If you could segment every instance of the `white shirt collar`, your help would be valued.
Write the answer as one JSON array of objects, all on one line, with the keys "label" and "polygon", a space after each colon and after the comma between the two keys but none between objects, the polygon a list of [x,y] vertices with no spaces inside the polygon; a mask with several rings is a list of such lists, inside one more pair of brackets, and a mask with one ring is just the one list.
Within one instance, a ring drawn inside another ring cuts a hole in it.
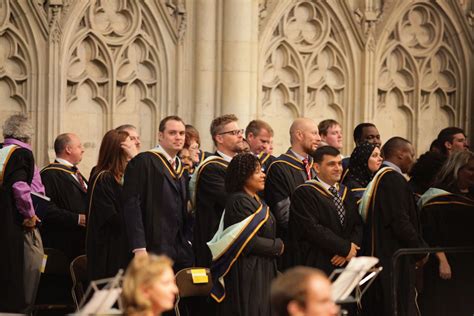
[{"label": "white shirt collar", "polygon": [[67,166],[72,167],[74,167],[74,165],[68,161],[64,159],[56,157],[56,159],[55,160],[60,163]]},{"label": "white shirt collar", "polygon": [[231,161],[233,157],[231,157],[218,150],[217,149],[217,153],[226,161],[229,162]]},{"label": "white shirt collar", "polygon": [[[332,186],[323,181],[318,177],[316,177],[317,179],[325,189],[329,191],[329,188]],[[336,182],[333,186],[338,190],[339,188],[338,189],[338,185]]]},{"label": "white shirt collar", "polygon": [[172,157],[159,145],[157,145],[155,149],[160,153],[164,155],[168,161],[169,162],[171,163],[176,161],[177,156]]},{"label": "white shirt collar", "polygon": [[383,165],[384,163],[385,165],[390,167],[394,169],[398,172],[403,175],[402,171],[401,170],[398,166],[393,163],[389,161],[385,161],[387,160],[383,161]]},{"label": "white shirt collar", "polygon": [[291,149],[289,150],[294,154],[292,155],[296,155],[294,156],[301,161],[305,160],[303,159],[308,159],[308,155],[306,155],[306,157],[301,155],[297,153]]}]

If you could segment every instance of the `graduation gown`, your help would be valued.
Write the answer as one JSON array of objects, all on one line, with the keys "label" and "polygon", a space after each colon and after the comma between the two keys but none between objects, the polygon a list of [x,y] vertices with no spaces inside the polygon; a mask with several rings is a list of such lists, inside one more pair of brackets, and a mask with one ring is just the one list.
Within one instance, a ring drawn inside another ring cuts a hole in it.
[{"label": "graduation gown", "polygon": [[225,188],[225,178],[228,162],[219,156],[218,158],[208,161],[200,166],[196,179],[195,208],[195,220],[193,246],[197,266],[206,267],[210,267],[212,260],[212,255],[206,243],[211,240],[216,232],[226,203],[227,195]]},{"label": "graduation gown", "polygon": [[350,251],[352,243],[360,246],[362,241],[362,220],[358,212],[356,200],[347,187],[341,185],[339,192],[345,209],[345,216],[344,225],[341,224],[337,210],[333,200],[333,195],[314,179],[298,187],[293,194],[291,199],[288,239],[285,255],[290,266],[300,265],[313,267],[323,270],[328,276],[337,267],[331,264],[331,258],[335,255],[346,257]]},{"label": "graduation gown", "polygon": [[269,167],[277,158],[270,154],[263,152],[262,152],[256,157],[258,157],[262,167],[262,171],[265,173],[266,173]]},{"label": "graduation gown", "polygon": [[363,195],[365,191],[366,187],[365,188],[362,184],[355,180],[346,178],[346,180],[344,184],[348,187],[352,194],[356,199],[357,202],[359,202]]},{"label": "graduation gown", "polygon": [[131,258],[125,228],[123,213],[123,206],[121,202],[122,190],[122,186],[109,171],[104,171],[90,179],[91,186],[88,191],[89,208],[87,216],[88,220],[86,240],[87,267],[89,280],[94,280],[112,277],[116,275],[119,269],[125,269]]},{"label": "graduation gown", "polygon": [[[472,270],[474,266],[474,253],[445,253],[451,268],[452,278],[448,280],[441,279],[439,275],[439,261],[435,255],[431,255],[429,261],[424,267],[424,285],[421,300],[421,310],[423,315],[471,315],[474,310],[474,274]],[[422,207],[420,215],[423,229],[423,236],[430,247],[474,247],[474,234],[471,227],[474,222],[474,200],[457,194],[437,196],[430,200]]]},{"label": "graduation gown", "polygon": [[[30,184],[33,178],[34,168],[34,159],[31,151],[24,148],[16,148],[4,166],[3,181],[0,185],[0,232],[1,248],[0,271],[0,311],[5,312],[19,312],[26,307],[23,270],[24,264],[23,219],[16,206],[12,190],[12,186],[15,182],[22,181]],[[4,144],[0,144],[1,149]]]},{"label": "graduation gown", "polygon": [[130,250],[141,248],[146,248],[148,252],[168,255],[174,262],[175,271],[193,265],[193,255],[190,240],[191,231],[189,217],[187,210],[186,181],[179,159],[175,159],[178,166],[176,170],[172,167],[163,154],[155,151],[147,151],[139,154],[128,163],[125,171],[123,193],[123,211]]},{"label": "graduation gown", "polygon": [[[393,253],[401,248],[417,248],[426,246],[422,238],[418,213],[413,194],[404,176],[393,169],[389,168],[382,172],[379,178],[374,178],[374,193],[371,198],[367,217],[364,227],[364,231],[362,253],[365,255],[378,257],[383,270],[368,290],[364,295],[362,307],[364,315],[392,315],[392,303],[390,286],[391,282],[391,261]],[[415,300],[415,263],[420,257],[403,256],[399,261],[397,290],[398,296],[398,315],[415,315],[416,311]]]},{"label": "graduation gown", "polygon": [[[43,222],[40,230],[43,239],[44,247],[54,248],[63,251],[71,261],[76,257],[85,253],[85,228],[78,225],[78,214],[86,214],[88,206],[87,203],[87,192],[83,190],[80,184],[73,176],[74,171],[71,167],[58,163],[52,163],[41,170],[41,177],[47,196],[51,198],[51,202],[46,211],[41,218]],[[83,177],[84,183],[88,181]]]},{"label": "graduation gown", "polygon": [[[228,316],[268,316],[272,315],[271,311],[270,296],[270,289],[271,281],[276,277],[277,273],[276,258],[280,252],[282,247],[282,241],[276,237],[276,226],[274,218],[270,211],[270,216],[265,223],[260,228],[256,235],[251,239],[228,273],[224,278],[225,282],[226,294],[224,299],[217,307],[217,315]],[[243,192],[239,192],[229,196],[225,209],[224,224],[226,228],[236,223],[240,222],[252,214],[260,207],[260,202]]]},{"label": "graduation gown", "polygon": [[[271,164],[267,170],[267,174],[264,193],[265,199],[276,219],[278,227],[278,235],[285,239],[286,237],[288,226],[290,202],[292,194],[296,187],[304,183],[308,180],[304,166],[302,161],[295,157],[291,150],[288,151],[280,156]],[[316,175],[315,171],[311,168],[312,179]],[[310,159],[309,163],[312,167],[312,160]]]}]

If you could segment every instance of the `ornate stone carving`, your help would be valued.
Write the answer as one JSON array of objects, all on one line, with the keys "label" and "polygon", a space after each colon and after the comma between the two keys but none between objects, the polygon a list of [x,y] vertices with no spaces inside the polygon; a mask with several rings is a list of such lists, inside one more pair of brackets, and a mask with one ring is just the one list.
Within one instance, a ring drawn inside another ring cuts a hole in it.
[{"label": "ornate stone carving", "polygon": [[[340,43],[340,31],[337,27],[336,18],[328,8],[317,1],[297,1],[297,3],[288,9],[281,19],[274,32],[274,36],[266,52],[266,57],[262,81],[263,86],[262,115],[274,124],[284,124],[270,113],[275,107],[280,111],[285,107],[290,110],[291,116],[310,116],[317,120],[325,118],[333,118],[343,122],[347,104],[346,82],[348,74],[347,55],[343,47]],[[287,130],[283,130],[280,137],[286,140]],[[288,126],[288,117],[284,117]]]},{"label": "ornate stone carving", "polygon": [[[465,62],[456,44],[448,40],[454,37],[450,23],[431,4],[421,3],[410,6],[396,25],[389,40],[385,45],[385,56],[380,67],[378,85],[378,94],[379,100],[375,117],[376,122],[385,122],[390,119],[394,122],[391,126],[386,124],[381,125],[382,135],[393,135],[398,134],[413,140],[421,148],[426,149],[431,139],[435,138],[440,126],[454,125],[458,121],[460,104],[461,80],[462,72],[459,66]],[[418,126],[418,134],[414,129]]]}]

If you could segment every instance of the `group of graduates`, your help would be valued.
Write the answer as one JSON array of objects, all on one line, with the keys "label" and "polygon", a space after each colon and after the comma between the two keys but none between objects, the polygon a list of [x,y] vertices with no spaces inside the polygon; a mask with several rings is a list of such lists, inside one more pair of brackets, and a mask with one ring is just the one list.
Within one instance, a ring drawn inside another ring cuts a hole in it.
[{"label": "group of graduates", "polygon": [[[236,116],[230,114],[214,118],[209,130],[216,150],[212,154],[200,150],[200,132],[177,116],[169,116],[160,121],[157,147],[140,152],[140,138],[134,125],[123,125],[106,133],[102,139],[97,163],[88,180],[77,170],[84,151],[78,136],[72,133],[60,134],[54,142],[56,160],[40,170],[35,166],[30,144],[32,131],[27,117],[16,114],[5,121],[3,129],[4,143],[0,145],[0,233],[4,242],[6,258],[0,261],[0,311],[27,311],[34,303],[36,291],[31,284],[31,244],[61,250],[70,261],[85,252],[89,279],[94,280],[112,277],[135,257],[147,256],[151,253],[166,255],[174,261],[174,272],[193,266],[210,268],[214,285],[209,298],[184,302],[184,310],[190,315],[271,315],[270,286],[278,272],[296,266],[316,267],[329,275],[335,269],[343,267],[356,255],[376,256],[383,270],[363,297],[362,305],[350,311],[362,315],[391,315],[395,306],[400,315],[429,315],[464,314],[473,312],[474,274],[469,271],[474,265],[474,253],[443,253],[403,256],[398,263],[397,302],[392,302],[391,283],[392,255],[400,248],[474,246],[474,236],[469,228],[474,219],[474,154],[468,149],[465,132],[456,126],[443,129],[428,151],[416,161],[414,148],[409,140],[394,136],[383,144],[376,125],[362,122],[353,130],[355,148],[349,157],[342,157],[342,126],[334,120],[325,120],[317,124],[310,118],[298,118],[292,122],[289,132],[291,147],[278,157],[273,156],[273,128],[262,120],[251,121],[245,130],[240,127]],[[32,234],[35,242],[27,241],[26,236]]]}]

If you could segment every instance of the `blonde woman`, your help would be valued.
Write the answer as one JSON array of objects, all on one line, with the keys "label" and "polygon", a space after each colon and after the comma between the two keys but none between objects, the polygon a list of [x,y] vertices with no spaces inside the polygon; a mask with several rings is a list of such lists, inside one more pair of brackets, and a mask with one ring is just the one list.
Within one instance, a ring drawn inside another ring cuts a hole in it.
[{"label": "blonde woman", "polygon": [[172,268],[173,264],[172,260],[165,256],[158,256],[150,254],[149,255],[135,257],[127,269],[124,279],[122,297],[124,308],[124,313],[128,315],[137,315],[150,316],[160,315],[164,312],[173,308],[176,294],[179,292],[175,282],[174,272]]}]

